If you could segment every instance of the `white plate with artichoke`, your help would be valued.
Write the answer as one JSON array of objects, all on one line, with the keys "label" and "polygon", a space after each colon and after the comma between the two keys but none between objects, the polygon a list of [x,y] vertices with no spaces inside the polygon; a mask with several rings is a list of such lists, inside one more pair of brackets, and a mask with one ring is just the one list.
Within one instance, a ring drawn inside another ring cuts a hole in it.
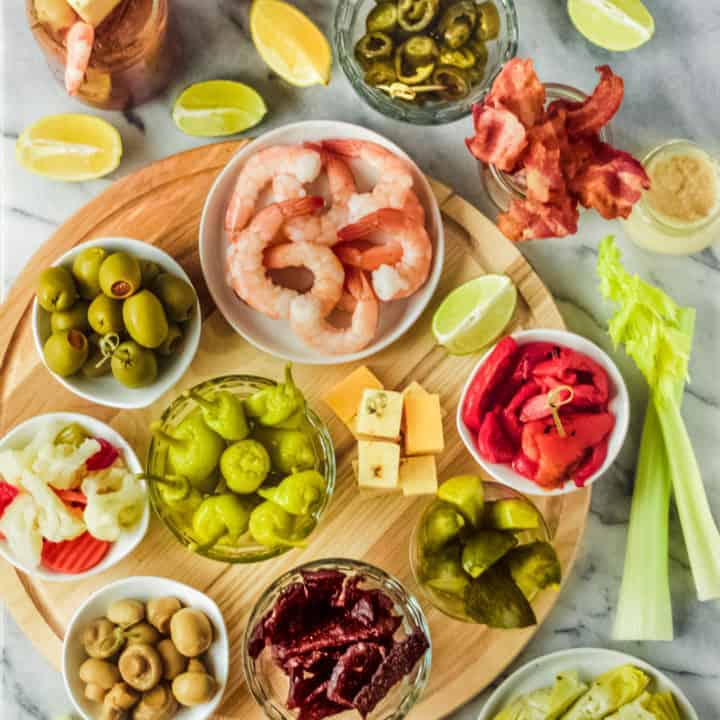
[{"label": "white plate with artichoke", "polygon": [[600,648],[577,648],[553,653],[533,660],[508,677],[491,696],[477,720],[698,720],[697,714],[680,688],[662,673],[644,661],[622,652]]}]

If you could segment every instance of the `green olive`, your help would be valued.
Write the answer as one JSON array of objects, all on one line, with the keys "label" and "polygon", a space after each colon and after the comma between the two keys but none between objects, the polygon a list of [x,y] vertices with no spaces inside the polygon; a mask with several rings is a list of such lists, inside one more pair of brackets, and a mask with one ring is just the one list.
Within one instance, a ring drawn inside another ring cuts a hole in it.
[{"label": "green olive", "polygon": [[60,266],[53,266],[43,271],[39,277],[36,290],[38,302],[42,308],[49,312],[68,310],[73,306],[77,298],[77,290],[71,274],[68,270]]},{"label": "green olive", "polygon": [[182,341],[183,335],[182,331],[178,324],[171,321],[168,325],[168,333],[162,344],[157,348],[157,352],[161,355],[165,356],[169,356],[175,353]]},{"label": "green olive", "polygon": [[87,300],[91,300],[97,296],[101,291],[99,280],[99,275],[100,267],[107,256],[106,251],[100,247],[91,247],[83,249],[75,258],[72,267],[72,273],[78,288],[80,295]]},{"label": "green olive", "polygon": [[153,349],[159,347],[166,339],[169,331],[167,318],[164,308],[157,296],[148,290],[143,290],[123,302],[122,315],[125,327],[131,338],[144,347]]},{"label": "green olive", "polygon": [[117,299],[126,299],[135,293],[141,285],[142,278],[140,266],[136,258],[124,252],[119,252],[111,255],[103,261],[99,271],[99,282],[102,292],[109,297]]},{"label": "green olive", "polygon": [[168,273],[160,273],[153,284],[153,290],[163,305],[169,319],[178,322],[183,322],[191,318],[194,312],[196,304],[196,293],[191,285],[183,279]]},{"label": "green olive", "polygon": [[81,369],[87,358],[89,350],[88,340],[84,334],[76,329],[51,334],[44,346],[44,355],[45,361],[51,371],[63,377],[72,375]]},{"label": "green olive", "polygon": [[157,376],[157,361],[153,351],[143,347],[131,340],[121,343],[113,354],[111,362],[112,373],[116,380],[126,387],[134,388],[146,386],[152,384]]},{"label": "green olive", "polygon": [[83,331],[89,330],[88,317],[88,310],[89,304],[85,301],[78,301],[69,310],[56,311],[51,314],[51,329],[53,333],[65,330],[76,329]]},{"label": "green olive", "polygon": [[91,328],[100,335],[104,335],[110,333],[121,333],[124,329],[122,306],[122,302],[101,294],[96,297],[90,304],[88,310],[88,321]]},{"label": "green olive", "polygon": [[161,268],[156,262],[145,259],[140,259],[139,263],[141,271],[142,287],[150,289],[155,280],[161,272]]}]

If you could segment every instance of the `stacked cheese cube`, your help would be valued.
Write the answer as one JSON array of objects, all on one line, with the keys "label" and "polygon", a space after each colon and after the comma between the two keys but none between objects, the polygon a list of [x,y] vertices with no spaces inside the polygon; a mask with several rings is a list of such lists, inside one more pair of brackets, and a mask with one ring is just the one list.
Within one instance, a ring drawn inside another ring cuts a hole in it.
[{"label": "stacked cheese cube", "polygon": [[428,392],[415,381],[401,393],[386,389],[370,370],[364,366],[357,369],[327,393],[324,400],[358,439],[358,459],[355,467],[360,488],[381,491],[402,491],[404,495],[434,494],[438,488],[435,455],[444,449],[442,418],[439,396]]}]

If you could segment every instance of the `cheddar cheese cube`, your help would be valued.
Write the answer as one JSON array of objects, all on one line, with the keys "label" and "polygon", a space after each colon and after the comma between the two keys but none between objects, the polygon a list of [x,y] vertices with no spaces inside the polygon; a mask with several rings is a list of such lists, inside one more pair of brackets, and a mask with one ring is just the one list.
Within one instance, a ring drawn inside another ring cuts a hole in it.
[{"label": "cheddar cheese cube", "polygon": [[423,455],[440,453],[444,448],[444,438],[442,422],[442,414],[439,395],[430,393],[418,386],[418,388],[408,388],[404,396],[404,447],[406,455]]},{"label": "cheddar cheese cube", "polygon": [[399,471],[399,483],[404,496],[425,495],[433,495],[437,492],[438,486],[436,463],[434,455],[424,455],[422,456],[406,457],[401,459]]},{"label": "cheddar cheese cube", "polygon": [[399,487],[400,446],[396,443],[381,441],[358,441],[358,467],[357,471],[358,485],[362,488],[382,489],[393,490]]},{"label": "cheddar cheese cube", "polygon": [[348,375],[323,396],[323,400],[344,423],[348,424],[357,413],[363,393],[367,389],[383,390],[383,386],[376,376],[365,366],[361,366]]},{"label": "cheddar cheese cube", "polygon": [[373,389],[364,390],[357,414],[356,430],[359,434],[391,439],[399,439],[400,430],[403,413],[403,394],[393,391]]}]

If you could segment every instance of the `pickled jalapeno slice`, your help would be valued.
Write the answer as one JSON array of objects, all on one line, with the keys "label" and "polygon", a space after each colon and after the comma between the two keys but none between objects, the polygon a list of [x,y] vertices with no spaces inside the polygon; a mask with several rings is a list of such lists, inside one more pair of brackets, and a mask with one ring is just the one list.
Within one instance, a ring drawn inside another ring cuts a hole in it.
[{"label": "pickled jalapeno slice", "polygon": [[409,33],[421,32],[427,29],[431,24],[437,15],[439,6],[439,0],[399,0],[398,5],[398,24],[401,29]]},{"label": "pickled jalapeno slice", "polygon": [[440,20],[438,29],[445,44],[452,49],[460,48],[471,38],[477,19],[476,5],[470,0],[461,0],[447,8]]},{"label": "pickled jalapeno slice", "polygon": [[473,51],[476,59],[475,67],[485,66],[488,59],[488,49],[484,41],[478,39],[476,34],[467,44],[465,47]]},{"label": "pickled jalapeno slice", "polygon": [[379,32],[372,32],[361,37],[355,47],[355,55],[361,65],[366,68],[374,61],[384,59],[388,59],[392,57],[394,43],[391,37],[385,33]]},{"label": "pickled jalapeno slice", "polygon": [[465,69],[472,68],[475,64],[477,59],[473,50],[467,46],[462,48],[454,49],[446,48],[440,51],[439,58],[439,64]]},{"label": "pickled jalapeno slice", "polygon": [[417,64],[410,62],[406,52],[407,46],[407,41],[395,51],[394,61],[397,80],[408,85],[416,85],[425,82],[432,74],[435,67],[434,60],[425,63]]},{"label": "pickled jalapeno slice", "polygon": [[439,52],[437,45],[431,37],[424,35],[418,35],[412,37],[405,42],[403,47],[406,61],[408,65],[415,67],[433,62],[437,59]]},{"label": "pickled jalapeno slice", "polygon": [[397,77],[394,65],[390,60],[378,60],[370,64],[366,71],[364,79],[367,84],[372,86],[387,85],[396,81]]},{"label": "pickled jalapeno slice", "polygon": [[492,40],[498,37],[500,30],[500,16],[496,5],[488,0],[482,3],[477,6],[477,14],[476,37],[480,40],[485,41]]},{"label": "pickled jalapeno slice", "polygon": [[393,2],[380,2],[368,15],[366,19],[366,28],[368,33],[376,32],[393,33],[397,27],[398,15],[397,5]]},{"label": "pickled jalapeno slice", "polygon": [[435,84],[445,86],[444,90],[438,92],[438,96],[442,99],[448,101],[453,101],[461,99],[470,94],[470,84],[464,72],[458,68],[450,66],[438,66],[432,74],[432,80]]}]

